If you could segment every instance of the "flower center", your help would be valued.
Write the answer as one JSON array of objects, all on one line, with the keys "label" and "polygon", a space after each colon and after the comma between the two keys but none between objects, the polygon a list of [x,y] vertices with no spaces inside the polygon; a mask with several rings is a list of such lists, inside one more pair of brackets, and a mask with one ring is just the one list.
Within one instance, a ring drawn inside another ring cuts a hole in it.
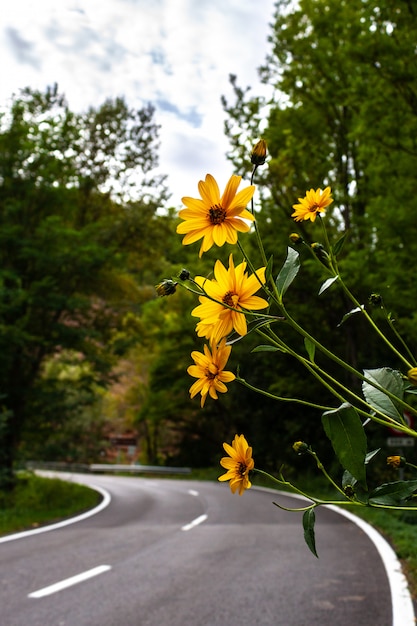
[{"label": "flower center", "polygon": [[239,462],[236,469],[238,474],[243,477],[245,475],[247,468],[246,464]]},{"label": "flower center", "polygon": [[228,291],[224,296],[222,300],[222,302],[226,304],[228,306],[235,308],[237,304],[236,299],[236,295],[238,295],[230,291]]},{"label": "flower center", "polygon": [[222,207],[221,205],[216,204],[210,208],[208,213],[210,222],[214,225],[223,223],[225,221],[226,217],[226,212]]},{"label": "flower center", "polygon": [[216,377],[219,371],[217,366],[213,363],[212,363],[206,368],[205,372],[206,378],[209,380],[214,380]]},{"label": "flower center", "polygon": [[315,203],[310,206],[308,210],[311,212],[315,212],[321,208],[319,204],[317,203]]}]

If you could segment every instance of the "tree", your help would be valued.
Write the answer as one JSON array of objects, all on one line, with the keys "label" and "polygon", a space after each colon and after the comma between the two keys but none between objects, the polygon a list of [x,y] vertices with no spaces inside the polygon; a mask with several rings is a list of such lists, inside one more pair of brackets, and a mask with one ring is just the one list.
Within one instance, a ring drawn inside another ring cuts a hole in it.
[{"label": "tree", "polygon": [[50,358],[65,358],[68,352],[87,364],[85,379],[96,385],[106,383],[115,360],[124,348],[118,340],[117,330],[129,310],[140,307],[143,297],[136,280],[146,274],[151,263],[158,267],[158,253],[162,246],[163,228],[155,211],[166,196],[163,178],[148,178],[157,163],[157,127],[153,121],[153,108],[149,106],[137,111],[128,108],[123,99],[110,100],[96,110],[77,115],[70,111],[64,99],[55,87],[43,93],[26,89],[12,101],[10,109],[2,114],[0,121],[0,399],[3,425],[0,431],[0,463],[3,485],[12,484],[13,465],[24,428],[38,403],[45,363]]},{"label": "tree", "polygon": [[[343,231],[349,231],[340,266],[360,301],[367,305],[371,292],[381,293],[388,311],[392,311],[398,327],[415,352],[417,345],[415,301],[416,290],[410,264],[417,252],[414,200],[417,192],[416,168],[417,164],[417,61],[414,48],[417,32],[415,5],[407,0],[300,0],[297,4],[287,0],[278,0],[270,38],[271,51],[260,71],[261,78],[270,88],[272,95],[268,102],[252,95],[250,90],[238,87],[236,77],[232,77],[236,98],[233,104],[223,101],[227,116],[226,131],[231,141],[231,160],[238,172],[249,171],[249,150],[261,132],[268,143],[270,158],[268,165],[258,176],[265,187],[257,222],[265,238],[266,251],[276,259],[285,253],[285,239],[291,230],[297,230],[308,244],[319,239],[322,234],[318,225],[294,224],[290,218],[293,204],[311,187],[332,186],[336,210],[328,210],[326,221],[335,240]],[[373,337],[367,335],[359,317],[353,317],[338,331],[337,326],[347,309],[343,296],[335,288],[317,300],[317,291],[310,286],[320,284],[308,261],[288,296],[292,313],[326,343],[329,332],[343,355],[360,368],[370,363],[398,366]],[[303,379],[295,372],[285,385],[303,387]]]}]

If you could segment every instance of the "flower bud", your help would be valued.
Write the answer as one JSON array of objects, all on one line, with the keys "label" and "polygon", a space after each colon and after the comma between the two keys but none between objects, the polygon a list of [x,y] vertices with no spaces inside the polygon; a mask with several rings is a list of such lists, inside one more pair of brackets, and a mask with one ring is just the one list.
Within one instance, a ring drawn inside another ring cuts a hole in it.
[{"label": "flower bud", "polygon": [[307,452],[309,448],[308,444],[304,442],[300,441],[298,441],[293,444],[293,449],[296,453],[301,455],[302,454]]},{"label": "flower bud", "polygon": [[251,155],[251,163],[257,166],[263,165],[265,163],[267,152],[267,145],[264,139],[260,139],[255,145],[252,150]]},{"label": "flower bud", "polygon": [[417,386],[417,367],[415,367],[408,370],[407,375],[408,379],[413,385]]},{"label": "flower bud", "polygon": [[178,283],[173,281],[169,279],[165,279],[162,281],[157,285],[155,287],[157,293],[159,297],[168,296],[174,294],[176,291],[176,287]]},{"label": "flower bud", "polygon": [[296,245],[302,244],[303,242],[303,240],[301,236],[297,233],[291,233],[289,236],[289,238],[290,242]]},{"label": "flower bud", "polygon": [[381,306],[382,304],[382,297],[381,295],[376,293],[372,293],[369,297],[369,303],[374,306]]},{"label": "flower bud", "polygon": [[319,243],[311,243],[311,248],[314,252],[316,256],[323,264],[327,266],[329,260],[329,256],[325,249],[323,245]]},{"label": "flower bud", "polygon": [[189,279],[190,277],[190,273],[187,269],[183,268],[179,274],[179,276],[180,280],[184,281]]},{"label": "flower bud", "polygon": [[400,468],[405,466],[406,464],[406,459],[401,456],[397,455],[395,456],[388,456],[387,459],[387,465],[388,465],[394,468]]}]

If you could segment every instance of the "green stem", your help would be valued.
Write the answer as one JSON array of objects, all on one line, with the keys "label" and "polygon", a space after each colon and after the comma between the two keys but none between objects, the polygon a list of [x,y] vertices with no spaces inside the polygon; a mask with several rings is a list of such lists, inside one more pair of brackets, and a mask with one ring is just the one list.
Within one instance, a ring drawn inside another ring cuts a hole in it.
[{"label": "green stem", "polygon": [[323,220],[321,220],[322,228],[326,244],[329,254],[330,264],[330,268],[334,275],[338,277],[338,281],[344,292],[351,301],[362,313],[368,322],[380,338],[407,367],[408,369],[412,369],[412,365],[388,339],[365,309],[359,302],[349,289],[342,279],[338,270],[337,261],[333,254],[328,237],[327,231]]},{"label": "green stem", "polygon": [[244,386],[253,391],[271,399],[285,402],[290,403],[296,403],[314,408],[325,411],[332,410],[332,407],[316,404],[296,398],[289,398],[278,396],[254,386],[249,383],[244,379],[239,376],[236,376],[236,381],[240,383]]},{"label": "green stem", "polygon": [[[414,414],[416,414],[416,409],[400,398],[391,393],[390,391],[382,387],[362,374],[328,349],[298,324],[291,316],[286,309],[282,302],[281,308],[286,321],[302,336],[312,342],[319,351],[359,379],[364,382],[366,382],[388,397],[394,402]],[[404,430],[404,432],[410,432],[405,430]]]}]

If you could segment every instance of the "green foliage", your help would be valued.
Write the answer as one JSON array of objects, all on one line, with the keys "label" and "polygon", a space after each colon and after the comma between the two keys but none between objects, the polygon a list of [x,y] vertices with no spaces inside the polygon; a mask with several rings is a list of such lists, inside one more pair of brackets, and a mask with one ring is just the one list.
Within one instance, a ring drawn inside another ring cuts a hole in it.
[{"label": "green foliage", "polygon": [[[70,352],[86,365],[82,383],[89,394],[95,386],[107,384],[112,367],[127,345],[120,342],[120,329],[129,311],[140,306],[143,298],[136,281],[147,274],[153,260],[157,268],[164,226],[155,213],[165,194],[163,180],[148,177],[157,162],[156,150],[157,128],[152,119],[154,109],[130,110],[122,99],[106,102],[101,107],[76,115],[69,110],[63,98],[54,87],[43,93],[27,89],[13,99],[10,108],[0,119],[0,392],[3,413],[6,417],[0,441],[0,448],[7,451],[1,461],[4,471],[9,474],[26,425],[34,416],[55,423],[49,416],[65,405],[51,389],[47,402],[44,366],[48,360],[64,358]],[[133,171],[137,182],[131,183]]]},{"label": "green foliage", "polygon": [[319,558],[316,550],[315,533],[315,513],[314,509],[309,509],[303,513],[303,520],[304,538],[307,545],[315,557]]},{"label": "green foliage", "polygon": [[57,479],[44,478],[27,473],[23,474],[19,473],[17,477],[16,487],[12,493],[5,493],[0,491],[0,535],[36,527],[43,523],[50,523],[86,510],[98,504],[101,496],[95,491],[87,487]]},{"label": "green foliage", "polygon": [[340,463],[344,469],[351,473],[354,478],[364,487],[366,487],[366,481],[365,462],[367,443],[366,437],[362,423],[357,412],[354,407],[346,403],[334,410],[323,413],[322,417],[322,421],[324,429],[331,442]]},{"label": "green foliage", "polygon": [[[417,153],[415,141],[417,122],[417,64],[415,55],[416,23],[412,2],[303,0],[295,4],[285,0],[277,0],[270,38],[270,51],[260,72],[261,79],[269,88],[270,98],[262,99],[252,90],[239,87],[237,76],[230,78],[235,94],[235,103],[222,101],[227,115],[226,131],[231,143],[230,159],[237,171],[250,171],[249,153],[261,130],[268,144],[268,166],[256,170],[262,204],[255,214],[268,259],[273,256],[276,264],[286,248],[291,227],[298,233],[306,244],[297,249],[302,267],[285,296],[287,310],[313,336],[332,349],[337,354],[361,370],[366,366],[401,368],[400,364],[368,329],[361,314],[362,306],[378,321],[390,310],[393,323],[391,329],[384,320],[381,325],[395,345],[400,346],[393,330],[399,331],[414,353],[417,348],[415,301],[416,289],[410,262],[417,254],[414,202],[417,191],[416,167]],[[348,285],[354,287],[360,306],[352,308],[340,287],[337,277],[329,276],[324,266],[320,271],[308,250],[311,243],[322,240],[320,221],[291,224],[292,206],[309,188],[331,185],[335,203],[325,211],[332,254],[338,256],[340,269]],[[271,359],[278,384],[254,370],[249,381],[255,385],[287,397],[299,388],[314,402],[321,402],[323,391],[320,385],[306,385],[305,373],[286,357]],[[303,433],[301,438],[314,443],[323,455],[323,445],[311,427],[311,413],[289,408],[278,411],[288,433]],[[264,415],[271,411],[268,400],[258,396],[259,430],[265,427]],[[382,295],[383,307],[368,307],[369,295],[375,291]],[[342,381],[360,395],[361,385],[347,374]],[[385,444],[385,437],[379,437],[370,428],[371,446]],[[368,397],[378,395],[378,390],[366,383],[363,389]],[[320,358],[309,343],[306,348],[311,362]],[[342,375],[335,364],[329,371],[335,378]],[[279,334],[291,337],[285,325],[280,325]],[[245,362],[240,361],[241,373],[245,372]]]}]

